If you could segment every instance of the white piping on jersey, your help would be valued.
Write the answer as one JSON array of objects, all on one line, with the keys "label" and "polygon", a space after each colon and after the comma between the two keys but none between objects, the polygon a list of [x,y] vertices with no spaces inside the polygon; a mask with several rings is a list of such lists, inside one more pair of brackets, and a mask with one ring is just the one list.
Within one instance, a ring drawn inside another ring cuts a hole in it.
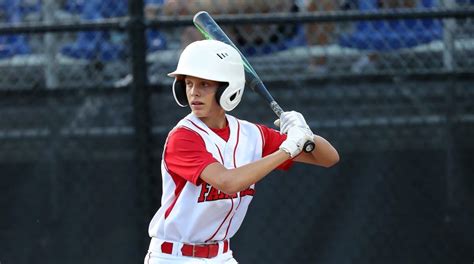
[{"label": "white piping on jersey", "polygon": [[265,143],[265,138],[263,134],[262,127],[261,129],[260,125],[256,125],[259,130],[261,136],[262,142],[262,149],[264,148],[266,141]]}]

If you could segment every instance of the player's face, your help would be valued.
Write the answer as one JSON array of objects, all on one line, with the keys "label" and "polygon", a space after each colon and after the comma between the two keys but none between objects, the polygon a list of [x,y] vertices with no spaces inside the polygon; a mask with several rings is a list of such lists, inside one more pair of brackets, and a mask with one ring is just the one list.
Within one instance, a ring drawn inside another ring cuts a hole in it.
[{"label": "player's face", "polygon": [[186,93],[189,104],[192,111],[197,117],[202,118],[211,118],[222,114],[224,111],[217,102],[215,98],[216,93],[219,86],[219,82],[199,78],[190,76],[186,76],[185,80],[186,88]]}]

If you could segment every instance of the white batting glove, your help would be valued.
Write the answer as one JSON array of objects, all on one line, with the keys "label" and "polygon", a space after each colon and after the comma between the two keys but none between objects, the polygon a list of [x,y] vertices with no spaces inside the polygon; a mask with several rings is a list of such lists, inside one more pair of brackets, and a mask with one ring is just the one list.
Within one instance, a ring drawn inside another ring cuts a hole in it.
[{"label": "white batting glove", "polygon": [[289,154],[291,158],[293,158],[299,154],[302,150],[304,145],[307,141],[313,141],[313,135],[310,130],[309,132],[304,128],[298,127],[294,126],[296,127],[290,127],[288,130],[288,135],[286,140],[280,145],[279,149],[284,151]]},{"label": "white batting glove", "polygon": [[286,134],[291,127],[300,127],[305,129],[309,131],[311,131],[305,119],[301,113],[294,111],[286,111],[288,112],[283,112],[280,116],[280,118],[275,121],[274,124],[279,127],[280,127],[280,133],[282,134]]}]

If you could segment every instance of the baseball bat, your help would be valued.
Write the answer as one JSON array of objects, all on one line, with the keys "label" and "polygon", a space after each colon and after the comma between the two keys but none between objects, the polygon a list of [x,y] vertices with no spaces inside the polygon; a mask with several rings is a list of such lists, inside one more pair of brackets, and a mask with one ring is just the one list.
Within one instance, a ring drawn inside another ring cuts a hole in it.
[{"label": "baseball bat", "polygon": [[[196,27],[206,39],[211,39],[220,41],[232,46],[238,51],[241,56],[244,65],[247,81],[249,82],[248,86],[265,100],[269,105],[275,114],[279,117],[284,111],[274,99],[266,87],[261,79],[246,58],[237,47],[214,20],[208,12],[204,11],[200,11],[194,15],[193,22]],[[315,144],[308,140],[303,147],[304,152],[310,152],[314,150]]]}]

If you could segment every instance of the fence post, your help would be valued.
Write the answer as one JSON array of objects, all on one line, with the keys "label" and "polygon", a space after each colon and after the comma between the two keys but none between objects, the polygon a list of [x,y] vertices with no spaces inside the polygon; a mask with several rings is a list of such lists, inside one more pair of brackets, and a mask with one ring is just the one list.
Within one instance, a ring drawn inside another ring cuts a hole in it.
[{"label": "fence post", "polygon": [[147,229],[149,220],[150,204],[150,180],[152,176],[152,160],[151,142],[152,138],[150,126],[151,117],[150,110],[150,99],[151,93],[148,87],[146,57],[146,42],[143,6],[143,0],[129,1],[129,9],[130,23],[128,29],[128,37],[130,45],[131,57],[131,68],[133,79],[131,86],[131,92],[133,103],[133,119],[135,131],[137,175],[137,185],[138,189],[137,194],[137,200],[140,210],[136,211],[140,214],[137,221],[140,232],[143,232],[143,239],[139,239],[139,248],[144,249],[143,254],[146,254],[147,242]]},{"label": "fence post", "polygon": [[[455,51],[454,42],[454,38],[453,36],[456,25],[455,18],[447,18],[443,20],[444,25],[443,30],[443,63],[446,71],[452,72],[455,67],[455,63],[453,53]],[[446,7],[452,9],[456,7],[456,2],[453,0],[447,0],[443,3],[445,3]]]},{"label": "fence post", "polygon": [[456,114],[456,86],[455,77],[451,76],[450,75],[448,84],[445,88],[446,96],[446,110],[445,135],[446,165],[446,169],[444,182],[445,186],[445,214],[444,219],[445,223],[450,224],[453,220],[454,215],[458,205],[456,193],[458,187],[457,184],[459,177],[456,170],[456,142],[454,136],[455,123],[457,118]]},{"label": "fence post", "polygon": [[[46,88],[50,89],[54,89],[58,88],[59,84],[58,77],[56,71],[58,67],[57,62],[56,56],[57,46],[58,41],[57,36],[53,33],[46,33],[43,38],[44,45],[45,49],[45,66],[44,71],[46,84]],[[54,12],[57,8],[56,4],[54,0],[44,0],[43,11],[44,15],[43,22],[50,24],[54,24]]]}]

